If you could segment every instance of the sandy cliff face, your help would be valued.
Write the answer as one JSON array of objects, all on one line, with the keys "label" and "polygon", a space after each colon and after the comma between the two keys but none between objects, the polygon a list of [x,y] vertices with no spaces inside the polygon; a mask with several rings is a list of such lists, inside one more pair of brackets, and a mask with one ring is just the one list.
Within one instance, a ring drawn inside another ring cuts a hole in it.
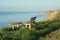
[{"label": "sandy cliff face", "polygon": [[50,14],[49,17],[45,18],[44,21],[51,20],[57,19],[55,18],[60,14],[60,10],[55,10],[57,11],[49,12],[45,12],[45,14]]}]

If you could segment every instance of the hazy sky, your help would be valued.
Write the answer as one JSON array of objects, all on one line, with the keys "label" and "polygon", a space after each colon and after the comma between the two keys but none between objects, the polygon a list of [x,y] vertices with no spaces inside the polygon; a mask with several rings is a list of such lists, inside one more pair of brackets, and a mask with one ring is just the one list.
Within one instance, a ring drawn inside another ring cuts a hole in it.
[{"label": "hazy sky", "polygon": [[51,10],[60,9],[60,0],[0,0],[0,11],[38,11]]}]

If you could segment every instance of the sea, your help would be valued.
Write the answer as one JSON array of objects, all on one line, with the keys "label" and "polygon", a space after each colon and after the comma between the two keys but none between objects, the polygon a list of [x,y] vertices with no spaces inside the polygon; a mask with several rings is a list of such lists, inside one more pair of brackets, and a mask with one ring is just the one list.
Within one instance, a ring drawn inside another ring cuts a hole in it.
[{"label": "sea", "polygon": [[25,22],[30,21],[30,18],[36,16],[37,18],[36,17],[36,22],[38,22],[42,20],[47,17],[48,17],[48,14],[45,14],[41,12],[0,12],[0,28],[6,27],[10,26],[8,24],[12,22]]}]

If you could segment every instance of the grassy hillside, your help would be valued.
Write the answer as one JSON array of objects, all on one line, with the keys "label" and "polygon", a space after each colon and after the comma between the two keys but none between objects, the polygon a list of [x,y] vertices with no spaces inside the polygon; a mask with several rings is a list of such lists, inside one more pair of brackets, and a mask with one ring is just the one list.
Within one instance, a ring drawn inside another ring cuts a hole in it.
[{"label": "grassy hillside", "polygon": [[14,30],[13,30],[10,28],[4,28],[0,29],[0,40],[55,40],[60,38],[60,15],[57,15],[56,18],[56,20],[48,21],[40,22],[36,22],[34,26],[32,23],[32,29],[31,30],[27,29],[23,29],[21,28]]},{"label": "grassy hillside", "polygon": [[60,11],[59,13],[56,18],[56,19],[60,20]]},{"label": "grassy hillside", "polygon": [[[56,17],[53,21],[56,20],[53,24],[56,26],[56,30],[53,31],[44,37],[41,37],[40,40],[60,40],[60,12],[59,12]],[[59,29],[58,27],[59,25]],[[55,29],[54,27],[53,29]],[[52,25],[52,27],[53,27],[53,26]],[[58,29],[57,30],[57,28],[58,28]]]}]

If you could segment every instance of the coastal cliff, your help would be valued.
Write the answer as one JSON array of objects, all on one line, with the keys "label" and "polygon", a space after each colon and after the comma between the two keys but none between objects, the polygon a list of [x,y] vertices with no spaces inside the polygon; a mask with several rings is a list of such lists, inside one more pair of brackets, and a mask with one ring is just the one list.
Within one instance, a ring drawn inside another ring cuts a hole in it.
[{"label": "coastal cliff", "polygon": [[60,15],[60,10],[55,10],[57,11],[47,11],[42,13],[46,14],[50,14],[49,15],[48,17],[44,19],[44,21],[53,20],[57,20],[56,17]]}]

